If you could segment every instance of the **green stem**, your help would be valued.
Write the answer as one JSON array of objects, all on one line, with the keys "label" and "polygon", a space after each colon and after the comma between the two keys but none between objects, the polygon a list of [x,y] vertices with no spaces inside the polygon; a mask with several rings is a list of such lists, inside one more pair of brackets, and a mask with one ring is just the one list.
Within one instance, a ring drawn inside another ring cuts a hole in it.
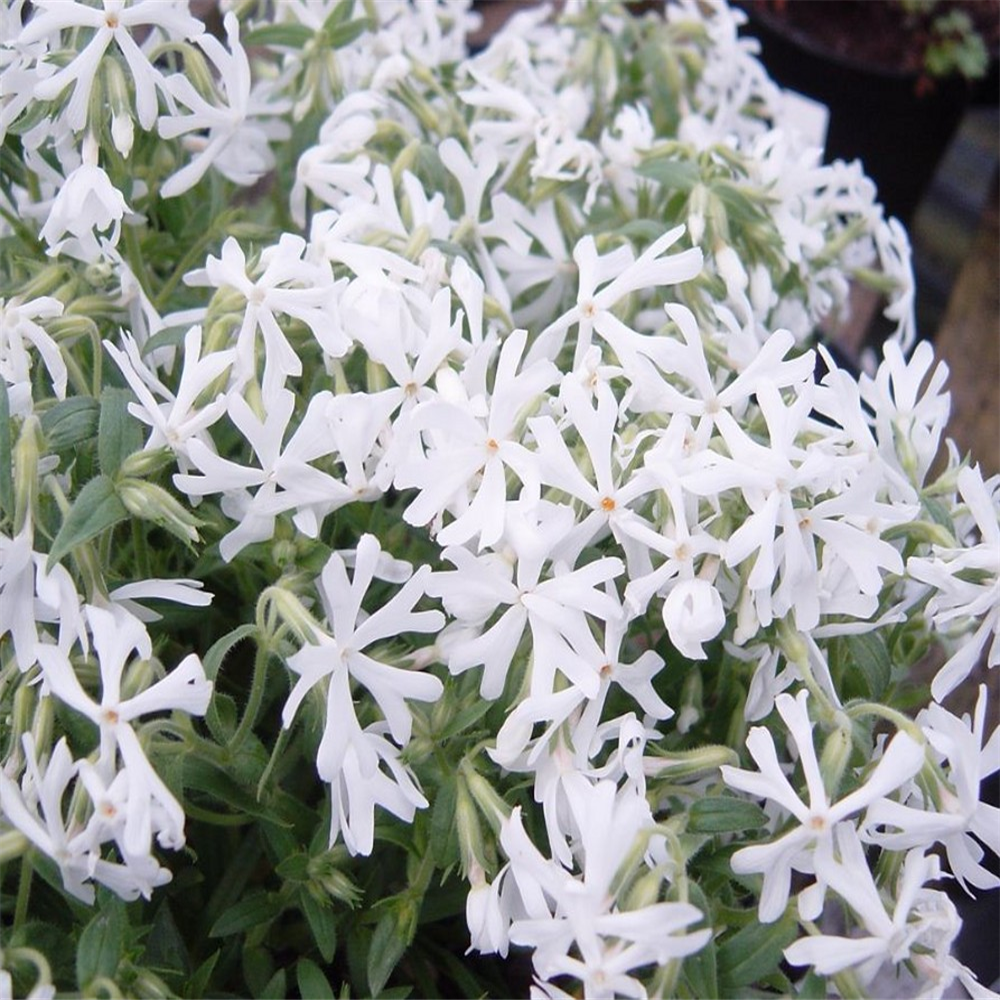
[{"label": "green stem", "polygon": [[123,224],[122,228],[127,260],[136,278],[146,295],[152,298],[153,283],[140,247],[138,235],[134,227]]},{"label": "green stem", "polygon": [[141,577],[148,580],[152,578],[151,562],[147,538],[142,525],[138,519],[132,519],[131,523],[133,540],[135,546],[136,562]]},{"label": "green stem", "polygon": [[267,664],[271,653],[271,649],[265,635],[261,634],[255,655],[251,687],[246,707],[238,727],[228,744],[227,751],[231,754],[235,754],[252,730],[257,718],[263,698],[267,672]]},{"label": "green stem", "polygon": [[24,925],[27,919],[28,908],[31,886],[34,870],[32,858],[34,851],[32,847],[21,858],[21,873],[15,905],[13,928],[15,932]]},{"label": "green stem", "polygon": [[[215,238],[215,227],[212,227],[193,244],[184,255],[158,293],[153,303],[154,307],[158,312],[162,312],[166,307],[173,292],[183,277],[191,268],[194,264],[202,261],[207,247]],[[225,215],[220,222],[225,220]]]},{"label": "green stem", "polygon": [[906,732],[916,741],[922,744],[925,738],[923,733],[914,721],[899,711],[883,704],[871,702],[865,702],[853,705],[846,709],[847,714],[852,720],[868,715],[880,717],[892,723],[898,730]]}]

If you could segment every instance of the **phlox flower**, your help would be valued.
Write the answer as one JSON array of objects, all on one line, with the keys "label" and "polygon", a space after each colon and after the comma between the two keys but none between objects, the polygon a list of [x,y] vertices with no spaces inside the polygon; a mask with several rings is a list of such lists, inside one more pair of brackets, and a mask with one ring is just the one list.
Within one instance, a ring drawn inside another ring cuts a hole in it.
[{"label": "phlox flower", "polygon": [[[556,357],[571,326],[577,327],[573,368],[578,368],[590,347],[594,331],[612,348],[619,362],[633,382],[659,382],[650,359],[656,360],[665,350],[662,339],[646,337],[632,330],[612,312],[613,307],[630,293],[689,281],[701,271],[703,260],[701,250],[694,248],[671,255],[664,254],[683,234],[684,226],[677,226],[664,233],[636,258],[628,247],[621,246],[603,256],[598,254],[593,236],[585,236],[574,246],[573,257],[579,272],[576,304],[538,334],[529,357]],[[669,362],[664,359],[664,364],[669,371]]]},{"label": "phlox flower", "polygon": [[957,488],[979,535],[977,541],[953,548],[935,546],[931,556],[910,558],[907,563],[908,575],[935,589],[927,609],[938,631],[945,631],[954,623],[964,623],[968,619],[980,619],[973,636],[961,638],[958,649],[939,670],[932,683],[932,696],[940,702],[968,677],[986,650],[986,664],[991,668],[1000,664],[1000,476],[984,481],[979,467],[965,467],[957,475]]},{"label": "phlox flower", "polygon": [[63,303],[47,295],[26,301],[16,297],[9,300],[0,297],[0,375],[4,380],[12,397],[27,396],[25,400],[14,398],[12,408],[16,414],[30,409],[31,358],[28,352],[28,345],[34,348],[48,373],[56,398],[65,399],[67,383],[67,369],[58,345],[39,322],[62,315]]},{"label": "phlox flower", "polygon": [[[348,490],[335,478],[310,464],[332,452],[334,446],[327,431],[327,409],[331,393],[319,393],[311,398],[306,413],[285,444],[284,439],[295,408],[295,394],[286,389],[278,389],[266,417],[260,420],[242,396],[235,393],[228,398],[227,407],[230,418],[252,448],[259,466],[246,466],[219,456],[202,440],[190,438],[187,448],[189,459],[202,474],[175,474],[175,487],[191,496],[199,497],[223,492],[223,511],[239,523],[218,543],[223,560],[230,561],[247,545],[269,539],[273,536],[276,515],[295,508],[295,524],[313,538],[319,530],[315,509],[333,500],[347,501]],[[248,491],[253,487],[258,487],[252,495]]]},{"label": "phlox flower", "polygon": [[81,832],[64,818],[64,799],[77,770],[64,737],[55,745],[44,768],[39,761],[33,737],[28,732],[22,737],[26,769],[20,786],[0,767],[0,815],[27,838],[38,850],[57,863],[65,890],[88,905],[94,902],[95,895],[92,881],[105,885],[124,899],[150,898],[153,889],[170,881],[171,873],[161,866],[147,853],[128,858],[125,864],[105,860],[93,849],[94,845],[80,839]]},{"label": "phlox flower", "polygon": [[[92,134],[88,133],[84,141],[81,164],[67,176],[50,207],[47,219],[39,234],[48,245],[48,255],[56,256],[63,252],[89,263],[99,260],[103,254],[95,231],[104,232],[111,228],[109,239],[111,246],[118,243],[123,216],[130,211],[121,192],[114,186],[106,173],[98,164],[98,146]],[[71,239],[63,238],[69,232]]]},{"label": "phlox flower", "polygon": [[[738,874],[760,873],[764,876],[759,905],[759,919],[766,924],[778,920],[788,903],[792,870],[813,873],[816,850],[829,843],[834,830],[845,820],[883,798],[913,777],[925,762],[924,748],[904,732],[898,732],[873,770],[856,790],[833,803],[826,791],[813,744],[811,723],[807,709],[808,692],[803,689],[796,698],[784,692],[776,697],[775,704],[795,744],[808,789],[808,804],[794,791],[778,760],[772,734],[764,727],[752,727],[745,743],[759,770],[754,772],[723,765],[722,774],[727,785],[756,797],[772,800],[793,816],[797,824],[772,842],[740,848],[732,857],[732,868]],[[821,888],[799,902],[810,918],[817,915],[822,902]]]},{"label": "phlox flower", "polygon": [[950,414],[950,393],[942,391],[948,376],[948,367],[944,362],[934,363],[934,350],[929,342],[921,341],[907,360],[898,341],[890,339],[883,345],[884,357],[873,378],[862,372],[858,382],[861,398],[874,413],[872,420],[883,459],[902,473],[915,487],[920,487],[938,451],[940,440]]},{"label": "phlox flower", "polygon": [[85,613],[102,678],[100,702],[84,690],[68,655],[56,647],[42,643],[37,648],[38,661],[42,668],[44,688],[99,728],[100,740],[98,768],[103,780],[109,783],[118,769],[118,757],[130,778],[123,842],[130,856],[148,854],[154,831],[161,845],[176,849],[184,844],[184,815],[180,805],[149,763],[132,723],[151,713],[179,710],[196,715],[204,714],[211,696],[212,683],[207,680],[199,658],[192,653],[153,685],[124,700],[121,691],[125,667],[134,652],[144,659],[151,657],[151,641],[143,625],[120,607],[102,608],[88,604]]},{"label": "phlox flower", "polygon": [[285,314],[306,324],[326,352],[335,357],[343,356],[351,341],[328,320],[333,291],[333,279],[327,264],[320,265],[303,259],[306,243],[301,237],[285,233],[277,244],[266,249],[261,257],[262,272],[255,281],[248,274],[246,257],[234,237],[230,237],[224,242],[219,259],[210,255],[203,270],[185,276],[186,283],[234,289],[246,299],[246,311],[235,342],[236,362],[234,373],[237,379],[245,381],[256,374],[257,330],[262,334],[264,362],[261,387],[266,406],[271,404],[289,376],[302,375],[301,360],[277,322],[276,314]]},{"label": "phlox flower", "polygon": [[986,739],[985,729],[987,688],[981,685],[973,719],[957,718],[936,703],[918,714],[917,721],[933,750],[948,762],[948,786],[939,783],[940,806],[933,808],[934,802],[924,802],[925,808],[885,799],[872,803],[865,816],[864,825],[868,839],[891,850],[926,847],[935,842],[943,843],[951,872],[968,892],[968,884],[985,891],[1000,886],[1000,879],[981,864],[983,853],[979,840],[1000,856],[1000,809],[980,799],[980,784],[1000,768],[1000,726]]},{"label": "phlox flower", "polygon": [[74,131],[79,131],[86,125],[93,83],[100,64],[113,41],[119,48],[130,70],[135,87],[137,116],[143,129],[150,130],[153,126],[157,111],[157,90],[164,91],[164,79],[132,36],[133,29],[150,27],[158,29],[168,38],[175,40],[196,38],[204,32],[204,25],[191,15],[182,0],[104,0],[100,9],[75,0],[38,0],[33,4],[38,9],[17,38],[20,45],[30,45],[61,31],[78,28],[92,29],[94,33],[83,49],[66,65],[42,79],[35,86],[35,98],[53,100],[68,86],[73,85],[73,92],[66,106],[66,121]]},{"label": "phlox flower", "polygon": [[950,954],[961,922],[944,892],[928,889],[925,884],[940,877],[938,858],[917,848],[907,852],[895,890],[895,901],[885,901],[877,888],[862,845],[853,826],[844,823],[835,830],[836,853],[831,849],[816,853],[816,873],[845,900],[859,920],[864,931],[855,937],[821,934],[801,938],[783,951],[790,965],[811,965],[819,975],[831,975],[853,967],[862,988],[867,987],[881,967],[887,962],[898,966],[905,961],[913,962],[920,975],[923,987],[920,998],[940,998],[957,977],[973,999],[998,996],[975,981],[975,976]]},{"label": "phlox flower", "polygon": [[269,138],[288,138],[290,131],[287,125],[276,120],[266,127],[253,118],[262,115],[276,115],[287,109],[288,102],[268,104],[253,93],[249,61],[239,38],[239,21],[231,10],[224,19],[228,50],[212,34],[204,33],[194,39],[211,61],[219,77],[219,88],[225,95],[224,103],[218,106],[207,101],[184,74],[174,74],[166,79],[165,86],[172,97],[191,113],[161,116],[158,123],[159,134],[167,140],[185,135],[184,145],[195,152],[194,158],[169,178],[161,187],[161,195],[166,198],[178,196],[193,187],[212,165],[235,184],[250,185],[272,168],[275,160],[269,146]]},{"label": "phlox flower", "polygon": [[630,792],[618,795],[612,781],[581,784],[571,803],[580,821],[581,840],[578,846],[581,874],[575,878],[560,865],[543,857],[524,832],[519,807],[514,809],[501,829],[501,844],[510,861],[511,876],[515,879],[528,916],[514,920],[510,928],[511,942],[534,947],[533,963],[537,974],[546,981],[565,974],[581,980],[586,997],[645,996],[645,990],[630,972],[647,965],[662,964],[698,951],[711,936],[711,929],[684,932],[703,917],[692,904],[671,902],[654,903],[633,911],[620,910],[610,886],[639,837],[652,825],[646,800]]},{"label": "phlox flower", "polygon": [[[652,478],[642,470],[628,474],[616,453],[615,432],[619,425],[619,406],[609,385],[597,383],[593,391],[596,408],[591,403],[591,396],[573,375],[564,378],[560,386],[559,398],[565,409],[564,425],[578,436],[585,453],[582,460],[571,453],[560,429],[549,415],[531,419],[528,423],[535,441],[540,477],[543,482],[582,502],[589,510],[565,541],[558,555],[571,565],[575,563],[581,551],[610,530],[628,554],[631,547],[629,524],[637,518],[629,505],[656,487]],[[589,458],[590,475],[586,472]]]},{"label": "phlox flower", "polygon": [[427,452],[400,463],[396,471],[395,486],[420,490],[404,512],[404,520],[413,525],[424,525],[448,509],[457,508],[457,517],[436,534],[440,545],[460,544],[478,536],[480,548],[495,544],[503,534],[507,507],[506,471],[511,468],[530,492],[538,494],[537,459],[518,439],[518,417],[558,378],[554,365],[543,360],[519,369],[526,342],[526,330],[511,332],[501,348],[487,415],[483,420],[456,403],[433,400],[416,407],[411,416],[411,429],[420,431],[432,441]]},{"label": "phlox flower", "polygon": [[[454,643],[449,645],[448,668],[454,675],[481,664],[484,668],[481,689],[483,697],[493,699],[502,693],[512,662],[527,628],[531,635],[531,695],[550,694],[554,689],[556,668],[592,699],[600,691],[600,662],[580,652],[581,636],[589,634],[588,615],[607,622],[620,614],[618,602],[597,588],[624,571],[621,559],[605,557],[571,571],[542,573],[553,549],[565,533],[568,510],[544,508],[541,521],[534,523],[516,507],[508,528],[516,567],[489,553],[477,557],[465,548],[451,546],[442,553],[444,559],[454,565],[456,570],[433,574],[427,592],[442,599],[446,608],[460,620]],[[488,624],[495,611],[500,617]]]},{"label": "phlox flower", "polygon": [[147,450],[167,446],[177,455],[180,469],[185,472],[190,466],[188,447],[190,440],[197,439],[207,446],[209,439],[205,431],[226,412],[226,395],[221,391],[211,401],[199,403],[200,398],[232,365],[235,359],[234,350],[215,351],[202,357],[202,328],[194,325],[185,335],[183,343],[182,367],[176,391],[168,389],[144,362],[135,339],[123,331],[121,348],[108,341],[104,341],[105,348],[117,365],[138,400],[129,404],[129,412],[151,429],[143,448]]},{"label": "phlox flower", "polygon": [[[354,559],[354,576],[349,580],[343,556],[333,553],[317,583],[329,631],[318,632],[310,643],[288,658],[287,664],[297,677],[281,715],[284,727],[289,728],[304,698],[319,683],[326,679],[325,724],[317,755],[317,771],[333,788],[334,809],[330,843],[343,828],[349,850],[367,855],[372,849],[371,812],[376,801],[403,817],[412,818],[413,807],[427,805],[398,756],[398,751],[381,736],[383,727],[360,729],[351,688],[352,681],[366,689],[383,714],[386,728],[397,746],[405,746],[411,737],[412,719],[406,700],[435,702],[444,690],[440,680],[431,674],[402,669],[376,659],[364,652],[368,646],[407,633],[439,632],[445,621],[440,611],[413,611],[425,591],[430,568],[424,565],[407,578],[400,590],[370,615],[362,609],[361,603],[380,568],[383,553],[377,537],[366,533],[359,541]],[[389,768],[391,778],[381,773],[380,762]]]}]

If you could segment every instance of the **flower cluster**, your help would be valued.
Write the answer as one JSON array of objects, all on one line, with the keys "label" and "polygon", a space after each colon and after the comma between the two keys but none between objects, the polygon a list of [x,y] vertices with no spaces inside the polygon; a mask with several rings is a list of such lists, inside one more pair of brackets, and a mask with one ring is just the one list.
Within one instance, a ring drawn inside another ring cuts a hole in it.
[{"label": "flower cluster", "polygon": [[[3,239],[21,248],[4,265],[0,304],[0,703],[12,722],[4,751],[0,859],[22,857],[21,880],[52,862],[71,896],[94,902],[94,882],[131,901],[168,882],[206,882],[200,939],[245,934],[243,985],[257,996],[284,989],[284,970],[248,957],[276,920],[285,939],[316,952],[296,965],[302,994],[337,974],[377,996],[409,947],[413,977],[447,952],[422,926],[455,914],[454,885],[466,898],[465,942],[483,954],[530,948],[538,997],[681,995],[795,985],[786,970],[806,968],[842,995],[865,990],[883,964],[913,963],[937,996],[955,979],[980,989],[951,951],[960,921],[948,895],[930,886],[947,869],[965,889],[995,888],[983,848],[1000,854],[995,809],[980,801],[980,784],[996,770],[998,732],[986,734],[986,687],[970,721],[943,704],[981,662],[1000,663],[1000,485],[942,443],[949,407],[945,369],[915,337],[908,241],[857,164],[826,164],[788,124],[783,101],[726,6],[671,2],[644,16],[592,1],[523,10],[476,56],[465,50],[475,19],[464,2],[226,1],[214,33],[179,0],[8,2],[0,61]],[[882,287],[895,332],[861,377],[838,365],[815,332],[847,308],[851,280]],[[81,991],[109,979],[160,990],[167,917],[157,917],[145,958],[123,936],[113,969],[78,958]],[[949,650],[919,714],[907,673],[935,637]],[[195,861],[157,853],[185,845],[185,815],[196,824]],[[252,823],[227,867],[222,837]],[[208,991],[216,960],[205,952],[200,988]]]}]

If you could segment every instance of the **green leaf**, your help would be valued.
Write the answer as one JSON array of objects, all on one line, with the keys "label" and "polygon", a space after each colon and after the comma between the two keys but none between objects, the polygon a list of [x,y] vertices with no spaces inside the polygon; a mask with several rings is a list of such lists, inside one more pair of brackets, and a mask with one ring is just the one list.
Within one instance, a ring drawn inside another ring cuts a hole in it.
[{"label": "green leaf", "polygon": [[192,1000],[200,1000],[210,994],[208,987],[213,971],[221,953],[221,949],[216,951],[200,965],[187,984],[186,996]]},{"label": "green leaf", "polygon": [[304,852],[298,852],[286,858],[277,865],[276,872],[282,879],[290,881],[304,882],[309,880],[309,855]]},{"label": "green leaf", "polygon": [[869,632],[845,637],[847,652],[847,665],[849,670],[853,667],[860,669],[870,696],[874,700],[880,699],[890,683],[892,672],[892,663],[884,640],[880,634]]},{"label": "green leaf", "polygon": [[163,347],[180,347],[183,343],[186,335],[190,328],[184,325],[167,327],[154,334],[145,341],[139,355],[144,358]]},{"label": "green leaf", "polygon": [[61,401],[45,412],[41,419],[41,427],[50,451],[60,451],[74,447],[92,439],[97,435],[99,422],[100,404],[95,398],[83,396],[77,396]]},{"label": "green leaf", "polygon": [[300,49],[315,37],[315,33],[306,26],[297,24],[269,24],[254,29],[241,39],[244,46],[270,46]]},{"label": "green leaf", "polygon": [[134,399],[130,390],[118,388],[106,388],[101,394],[98,433],[98,459],[101,471],[105,476],[115,476],[126,458],[141,447],[142,439],[140,424],[128,413],[128,404]]},{"label": "green leaf", "polygon": [[826,978],[815,973],[815,971],[811,969],[803,979],[796,995],[804,1000],[824,1000],[828,996]]},{"label": "green leaf", "polygon": [[258,995],[259,1000],[283,1000],[287,997],[286,978],[286,973],[284,968],[279,968],[274,974]]},{"label": "green leaf", "polygon": [[[685,958],[683,964],[683,975],[693,997],[701,998],[718,997],[716,946],[714,939],[710,938],[706,945],[697,952]],[[697,883],[692,883],[689,887],[689,902],[698,908],[704,916],[704,923],[709,926],[714,923],[713,910],[705,894]]]},{"label": "green leaf", "polygon": [[700,179],[700,174],[696,165],[689,161],[673,159],[654,159],[650,158],[638,166],[637,171],[640,175],[657,181],[664,187],[670,190],[690,191]]},{"label": "green leaf", "polygon": [[683,964],[683,975],[689,987],[692,998],[713,998],[719,996],[716,956],[716,944],[710,940],[701,950],[685,958]]},{"label": "green leaf", "polygon": [[90,540],[128,517],[127,511],[117,496],[112,480],[106,475],[99,475],[87,483],[79,493],[57,534],[48,557],[47,566],[49,570],[79,545]]},{"label": "green leaf", "polygon": [[306,958],[302,958],[298,961],[296,969],[296,976],[300,994],[303,1000],[334,1000],[334,994],[333,990],[324,974],[316,963]]},{"label": "green leaf", "polygon": [[117,899],[111,899],[100,912],[95,915],[82,932],[77,946],[76,961],[77,984],[83,993],[87,995],[89,984],[98,976],[114,979],[122,956],[126,923],[123,903]]},{"label": "green leaf", "polygon": [[331,31],[325,33],[330,47],[336,49],[348,45],[366,31],[371,28],[371,24],[367,18],[360,18],[339,25]]},{"label": "green leaf", "polygon": [[0,511],[12,518],[14,514],[14,498],[12,472],[13,452],[9,399],[7,387],[5,380],[0,380]]},{"label": "green leaf", "polygon": [[377,925],[372,936],[368,954],[367,973],[369,987],[372,998],[380,996],[390,976],[406,949],[406,942],[400,924],[399,913],[394,909],[384,914]]},{"label": "green leaf", "polygon": [[924,507],[930,516],[933,522],[938,524],[946,529],[950,535],[956,536],[956,531],[953,519],[947,506],[939,500],[933,497],[925,497],[922,502]]},{"label": "green leaf", "polygon": [[787,914],[777,921],[766,925],[754,920],[726,940],[718,949],[717,960],[720,992],[725,995],[741,995],[741,988],[751,985],[778,969],[783,957],[783,950],[797,938],[797,922]]},{"label": "green leaf", "polygon": [[233,629],[214,643],[210,648],[203,659],[203,668],[208,679],[214,681],[223,660],[234,645],[255,633],[257,626],[253,623],[246,623]]},{"label": "green leaf", "polygon": [[258,892],[243,899],[226,909],[215,922],[209,932],[209,937],[223,937],[239,933],[274,919],[280,913],[280,902],[277,895],[263,892]]},{"label": "green leaf", "polygon": [[430,832],[430,846],[435,864],[440,867],[446,867],[452,856],[457,856],[457,839],[455,835],[456,807],[457,789],[454,777],[450,777],[438,790],[431,813]]},{"label": "green leaf", "polygon": [[190,959],[187,948],[169,907],[165,899],[160,905],[152,924],[146,943],[144,960],[146,965],[156,970],[180,973],[186,975],[190,972]]},{"label": "green leaf", "polygon": [[766,824],[767,816],[757,804],[729,796],[715,796],[698,799],[694,802],[689,810],[687,830],[691,832],[712,834],[734,832],[760,828]]},{"label": "green leaf", "polygon": [[200,757],[191,755],[185,757],[184,780],[185,787],[204,792],[212,796],[219,802],[229,805],[235,812],[280,825],[293,826],[297,814],[293,810],[294,803],[289,796],[276,794],[258,801],[255,795],[242,788],[227,771],[223,771],[210,762]]},{"label": "green leaf", "polygon": [[331,907],[325,906],[315,899],[306,887],[299,892],[300,908],[309,926],[318,949],[324,961],[328,963],[332,961],[337,948],[337,932],[334,914]]}]

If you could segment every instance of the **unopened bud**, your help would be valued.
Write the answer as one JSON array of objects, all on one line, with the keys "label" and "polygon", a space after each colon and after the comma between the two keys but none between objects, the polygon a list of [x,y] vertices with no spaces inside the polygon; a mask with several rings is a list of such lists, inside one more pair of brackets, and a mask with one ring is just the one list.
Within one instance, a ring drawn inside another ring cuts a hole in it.
[{"label": "unopened bud", "polygon": [[158,485],[133,478],[126,478],[119,482],[116,489],[119,498],[128,511],[135,517],[152,522],[186,543],[196,543],[199,539],[197,528],[204,524],[164,489]]},{"label": "unopened bud", "polygon": [[131,993],[141,1000],[159,1000],[176,996],[161,978],[148,969],[139,969],[132,982]]},{"label": "unopened bud", "polygon": [[482,872],[485,865],[485,846],[478,813],[464,781],[459,778],[457,784],[455,811],[457,832],[461,858],[463,875],[471,880],[476,871]]},{"label": "unopened bud", "polygon": [[120,475],[125,478],[147,479],[174,463],[174,455],[167,446],[135,452],[125,458],[120,468]]},{"label": "unopened bud", "polygon": [[825,742],[820,761],[820,769],[825,789],[831,801],[835,798],[849,760],[852,746],[851,720],[845,715],[838,712],[837,727],[830,734]]},{"label": "unopened bud", "polygon": [[292,628],[301,641],[315,644],[322,632],[316,621],[303,605],[296,594],[279,584],[267,588],[261,596],[258,609],[258,620],[263,619],[264,604],[270,603],[280,619]]},{"label": "unopened bud", "polygon": [[729,746],[709,745],[689,751],[671,752],[661,756],[643,758],[643,770],[647,777],[654,778],[661,775],[673,781],[709,774],[718,770],[722,765],[739,766],[739,755]]},{"label": "unopened bud", "polygon": [[469,792],[482,813],[493,829],[495,833],[499,834],[501,822],[510,815],[511,808],[502,798],[488,781],[471,766],[465,766],[462,770],[462,775],[468,787]]},{"label": "unopened bud", "polygon": [[21,531],[29,516],[34,520],[38,491],[39,454],[41,431],[39,419],[33,414],[25,418],[17,441],[14,448],[14,528],[15,534]]},{"label": "unopened bud", "polygon": [[354,908],[364,895],[356,884],[338,865],[336,859],[326,852],[310,859],[307,869],[310,891],[321,900],[331,897],[339,900]]}]

